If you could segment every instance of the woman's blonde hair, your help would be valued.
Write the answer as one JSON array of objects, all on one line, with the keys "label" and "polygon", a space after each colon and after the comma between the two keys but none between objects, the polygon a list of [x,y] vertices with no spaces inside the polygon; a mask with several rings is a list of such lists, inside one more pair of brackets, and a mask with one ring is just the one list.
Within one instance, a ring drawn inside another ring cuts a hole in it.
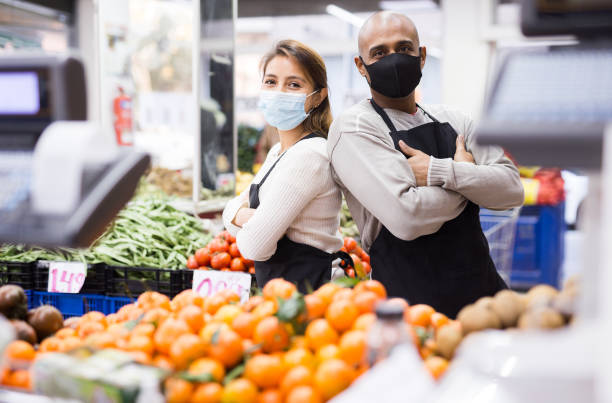
[{"label": "woman's blonde hair", "polygon": [[[294,40],[282,40],[276,44],[273,49],[263,56],[261,63],[261,68],[264,76],[268,64],[275,56],[283,56],[292,58],[297,61],[309,80],[313,83],[315,92],[327,87],[327,77],[326,68],[323,60],[319,54],[315,51],[301,42]],[[307,132],[318,134],[326,138],[332,121],[332,117],[328,95],[317,107],[313,109],[303,123],[303,127]]]}]

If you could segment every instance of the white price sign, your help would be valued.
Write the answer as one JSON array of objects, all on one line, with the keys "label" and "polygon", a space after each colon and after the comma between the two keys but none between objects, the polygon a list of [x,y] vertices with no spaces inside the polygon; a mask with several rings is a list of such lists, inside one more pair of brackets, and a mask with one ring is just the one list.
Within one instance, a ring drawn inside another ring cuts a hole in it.
[{"label": "white price sign", "polygon": [[48,292],[69,293],[79,293],[85,281],[87,271],[87,267],[85,263],[77,262],[49,262],[48,287]]},{"label": "white price sign", "polygon": [[236,292],[240,297],[243,303],[248,301],[251,283],[251,275],[241,272],[232,272],[208,270],[194,270],[192,288],[198,294],[205,297],[224,289],[230,289]]}]

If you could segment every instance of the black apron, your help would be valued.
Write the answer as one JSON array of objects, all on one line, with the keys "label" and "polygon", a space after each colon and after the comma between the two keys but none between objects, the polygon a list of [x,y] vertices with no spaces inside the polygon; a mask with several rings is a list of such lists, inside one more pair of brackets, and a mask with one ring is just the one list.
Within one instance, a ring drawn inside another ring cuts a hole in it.
[{"label": "black apron", "polygon": [[[255,261],[255,273],[257,286],[261,288],[270,280],[274,278],[282,278],[297,285],[299,291],[303,293],[309,292],[309,288],[314,290],[331,280],[332,262],[337,258],[342,258],[341,267],[354,264],[348,254],[344,252],[328,253],[312,246],[292,241],[285,235],[277,244],[277,248],[275,253],[268,261]],[[284,156],[286,150],[276,161],[258,184],[251,184],[249,191],[249,207],[256,209],[259,205],[259,190],[280,159]],[[298,141],[318,136],[313,132]]]},{"label": "black apron", "polygon": [[[419,237],[411,241],[404,241],[394,236],[384,225],[371,247],[370,252],[373,278],[381,282],[387,289],[389,296],[404,297],[411,304],[425,303],[453,319],[460,309],[481,297],[492,295],[507,286],[499,275],[489,254],[489,246],[479,221],[479,207],[469,200],[467,205],[459,216],[445,223],[436,233]],[[408,130],[397,131],[386,112],[371,99],[371,104],[388,126],[395,148],[400,152],[399,141],[403,140],[409,146],[437,158],[454,158],[457,134],[449,123],[442,123],[418,106],[432,121]]]}]

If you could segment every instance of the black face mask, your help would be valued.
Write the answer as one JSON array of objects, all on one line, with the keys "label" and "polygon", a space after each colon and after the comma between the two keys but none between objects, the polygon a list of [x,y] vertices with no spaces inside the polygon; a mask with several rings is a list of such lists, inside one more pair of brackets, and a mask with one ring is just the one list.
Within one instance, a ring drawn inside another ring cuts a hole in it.
[{"label": "black face mask", "polygon": [[362,58],[360,58],[366,69],[370,78],[369,84],[371,88],[387,97],[394,98],[401,98],[410,95],[415,89],[419,83],[422,75],[420,64],[421,60],[419,47],[419,56],[414,56],[403,53],[393,53],[382,58],[376,62],[366,65]]}]

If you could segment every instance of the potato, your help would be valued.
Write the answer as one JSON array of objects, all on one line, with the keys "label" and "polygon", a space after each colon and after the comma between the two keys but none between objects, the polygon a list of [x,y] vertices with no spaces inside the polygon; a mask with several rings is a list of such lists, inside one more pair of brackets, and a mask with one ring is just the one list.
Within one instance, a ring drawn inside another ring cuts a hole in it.
[{"label": "potato", "polygon": [[531,305],[532,300],[535,298],[542,298],[547,297],[551,299],[558,294],[558,290],[551,286],[546,284],[542,284],[534,287],[529,290],[526,295],[528,305]]},{"label": "potato", "polygon": [[483,297],[479,299],[475,302],[475,305],[485,307],[483,308],[491,309],[492,304],[493,300],[493,297],[487,296],[488,297]]},{"label": "potato", "polygon": [[454,326],[446,325],[437,330],[436,337],[435,336],[436,344],[436,352],[445,358],[449,360],[452,358],[456,349],[462,341],[462,331],[458,326]]},{"label": "potato", "polygon": [[472,304],[465,307],[459,312],[458,319],[462,326],[464,336],[472,332],[488,329],[501,329],[501,322],[493,310],[486,308],[481,304],[475,303],[477,304]]},{"label": "potato", "polygon": [[500,319],[503,327],[512,327],[516,326],[518,320],[524,309],[524,305],[520,296],[512,290],[502,290],[497,293],[493,299],[491,306],[492,309]]},{"label": "potato", "polygon": [[561,327],[565,325],[565,322],[561,314],[552,308],[548,307],[542,307],[524,313],[519,320],[519,329],[552,329]]}]

